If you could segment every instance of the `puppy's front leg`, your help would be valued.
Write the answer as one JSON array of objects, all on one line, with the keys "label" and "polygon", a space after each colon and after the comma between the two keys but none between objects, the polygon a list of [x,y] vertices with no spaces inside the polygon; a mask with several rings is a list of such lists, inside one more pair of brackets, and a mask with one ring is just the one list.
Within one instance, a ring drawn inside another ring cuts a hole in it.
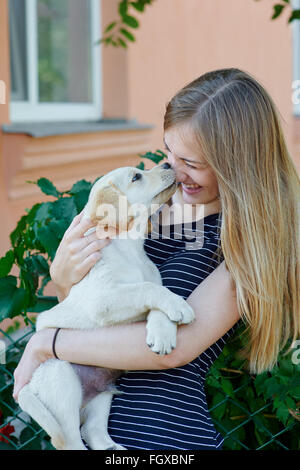
[{"label": "puppy's front leg", "polygon": [[74,307],[69,303],[64,301],[49,310],[43,312],[39,314],[37,319],[36,326],[37,331],[47,328],[70,328],[70,324],[74,328],[80,329],[89,327],[89,318],[81,311],[83,310]]},{"label": "puppy's front leg", "polygon": [[[143,283],[127,284],[121,286],[115,291],[107,291],[105,300],[102,304],[102,312],[108,315],[111,323],[119,323],[129,321],[135,321],[141,314],[151,310],[158,310],[162,311],[168,316],[170,320],[182,324],[186,324],[191,323],[194,319],[194,311],[183,298],[173,293],[165,287],[149,282],[141,282]],[[116,307],[116,294],[122,301]]]},{"label": "puppy's front leg", "polygon": [[169,319],[165,313],[158,310],[152,310],[149,314],[147,318],[147,323],[146,327],[147,331],[147,337],[146,341],[151,350],[156,353],[161,355],[170,354],[172,350],[176,347],[177,331],[177,324]]}]

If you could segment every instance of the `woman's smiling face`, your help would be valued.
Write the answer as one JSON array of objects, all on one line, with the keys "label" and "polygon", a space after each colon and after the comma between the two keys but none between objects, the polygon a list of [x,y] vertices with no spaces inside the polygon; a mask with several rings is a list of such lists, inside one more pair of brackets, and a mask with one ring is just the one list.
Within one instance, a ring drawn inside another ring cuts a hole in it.
[{"label": "woman's smiling face", "polygon": [[[164,141],[166,148],[169,162],[175,172],[177,181],[181,183],[181,190],[183,202],[187,204],[195,204],[214,205],[217,213],[221,210],[221,206],[219,198],[219,192],[217,180],[215,174],[199,153],[199,151],[193,137],[192,133],[187,126],[175,126],[166,130],[164,134]],[[184,131],[184,142],[181,136]]]}]

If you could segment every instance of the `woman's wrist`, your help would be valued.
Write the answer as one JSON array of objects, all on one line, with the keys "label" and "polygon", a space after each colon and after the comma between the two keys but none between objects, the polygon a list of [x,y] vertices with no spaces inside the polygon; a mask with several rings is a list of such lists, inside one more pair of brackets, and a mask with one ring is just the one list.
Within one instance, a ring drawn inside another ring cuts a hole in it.
[{"label": "woman's wrist", "polygon": [[72,287],[65,284],[59,279],[57,277],[55,273],[55,269],[53,267],[53,263],[50,267],[50,276],[56,291],[57,296],[59,301],[60,302],[66,298],[71,288]]},{"label": "woman's wrist", "polygon": [[58,285],[54,283],[55,288],[58,300],[61,302],[67,297],[70,291],[70,287]]},{"label": "woman's wrist", "polygon": [[52,344],[54,336],[56,330],[52,328],[46,328],[48,329],[41,330],[34,334],[32,338],[30,339],[29,346],[33,354],[36,358],[38,362],[42,363],[49,359],[54,358],[52,348]]},{"label": "woman's wrist", "polygon": [[25,385],[29,383],[34,373],[41,364],[47,360],[53,357],[52,348],[52,342],[55,329],[46,329],[38,332],[33,335],[28,342],[21,359],[17,367],[14,372],[14,385],[13,396],[15,400],[18,400],[18,395],[20,391]]}]

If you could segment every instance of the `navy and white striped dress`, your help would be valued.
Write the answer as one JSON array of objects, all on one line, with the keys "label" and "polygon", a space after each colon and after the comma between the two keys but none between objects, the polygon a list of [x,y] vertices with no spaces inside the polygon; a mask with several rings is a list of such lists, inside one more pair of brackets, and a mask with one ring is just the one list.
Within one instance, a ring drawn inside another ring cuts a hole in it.
[{"label": "navy and white striped dress", "polygon": [[[113,440],[128,449],[159,450],[187,450],[202,449],[213,450],[221,448],[223,440],[221,435],[217,432],[209,415],[204,388],[205,377],[211,365],[220,354],[225,343],[235,329],[233,328],[188,365],[172,369],[148,371],[131,371],[117,380],[117,388],[124,393],[114,396],[110,413],[108,431]],[[218,248],[221,219],[221,213],[207,216],[200,221],[166,226],[157,225],[145,241],[145,248],[149,257],[159,268],[164,286],[186,299],[192,292],[218,265],[223,259],[219,260],[214,256]]]}]

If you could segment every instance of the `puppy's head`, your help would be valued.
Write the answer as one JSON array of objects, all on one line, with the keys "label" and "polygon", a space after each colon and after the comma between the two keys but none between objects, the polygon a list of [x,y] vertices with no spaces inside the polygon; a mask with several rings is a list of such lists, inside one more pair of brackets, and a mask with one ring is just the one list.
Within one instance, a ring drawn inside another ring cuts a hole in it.
[{"label": "puppy's head", "polygon": [[[150,170],[142,170],[132,167],[124,167],[116,169],[99,179],[94,185],[91,191],[86,209],[87,214],[97,225],[97,234],[99,238],[112,237],[122,232],[131,230],[135,222],[137,213],[144,216],[145,224],[145,231],[148,226],[148,217],[154,212],[172,196],[176,190],[177,185],[174,172],[168,164],[154,167]],[[141,222],[141,216],[138,221]]]}]

